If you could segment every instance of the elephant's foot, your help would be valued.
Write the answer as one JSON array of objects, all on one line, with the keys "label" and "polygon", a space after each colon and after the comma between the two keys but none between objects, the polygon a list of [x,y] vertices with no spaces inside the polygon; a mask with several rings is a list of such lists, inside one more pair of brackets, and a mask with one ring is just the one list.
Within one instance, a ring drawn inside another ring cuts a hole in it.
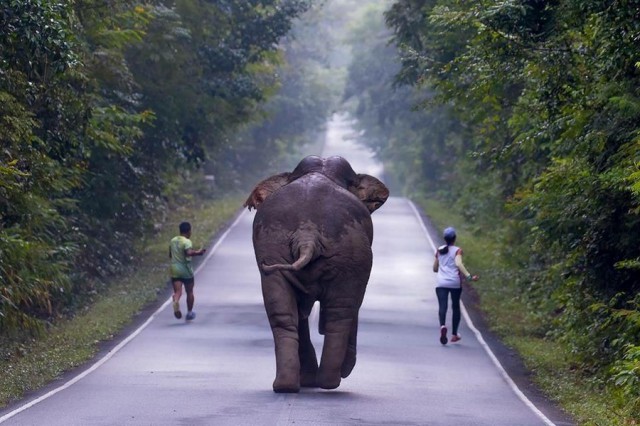
[{"label": "elephant's foot", "polygon": [[316,382],[317,386],[323,389],[333,389],[338,388],[341,382],[340,371],[327,372],[320,369],[318,373],[316,378]]},{"label": "elephant's foot", "polygon": [[342,365],[341,370],[341,377],[344,378],[348,377],[355,366],[356,362],[356,351],[355,347],[349,346],[345,355],[345,358]]},{"label": "elephant's foot", "polygon": [[276,376],[272,386],[275,393],[297,393],[300,389],[300,372],[301,368],[298,350],[298,339],[290,336],[292,330],[284,327],[280,328],[274,328],[276,361]]},{"label": "elephant's foot", "polygon": [[276,393],[298,393],[300,389],[300,379],[299,375],[277,375],[273,383],[273,391]]},{"label": "elephant's foot", "polygon": [[290,386],[292,387],[287,386],[281,387],[277,387],[274,382],[273,391],[276,393],[299,393],[300,389],[300,386]]}]

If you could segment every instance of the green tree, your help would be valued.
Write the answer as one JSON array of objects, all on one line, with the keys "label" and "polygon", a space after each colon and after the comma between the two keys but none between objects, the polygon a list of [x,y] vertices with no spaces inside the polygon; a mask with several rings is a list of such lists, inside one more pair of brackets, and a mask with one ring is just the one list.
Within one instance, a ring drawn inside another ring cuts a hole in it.
[{"label": "green tree", "polygon": [[0,155],[0,325],[3,339],[12,338],[24,332],[37,331],[44,321],[63,313],[71,313],[97,290],[97,278],[124,272],[145,233],[184,178],[201,164],[208,150],[220,165],[216,150],[228,142],[226,135],[257,114],[257,106],[273,94],[275,66],[279,61],[276,44],[290,29],[292,19],[311,5],[305,0],[271,0],[243,2],[182,0],[177,2],[124,0],[79,0],[71,3],[52,0],[10,0],[0,5],[0,137],[3,149]]},{"label": "green tree", "polygon": [[81,104],[83,76],[74,72],[78,67],[79,59],[74,49],[76,41],[72,35],[73,17],[68,5],[62,2],[11,0],[0,6],[0,27],[4,35],[0,44],[0,142],[3,148],[0,154],[0,290],[0,328],[5,336],[17,329],[38,330],[41,324],[38,319],[46,318],[54,312],[56,301],[55,296],[66,289],[69,281],[66,273],[79,241],[72,235],[70,222],[64,216],[76,212],[76,203],[69,196],[81,183],[85,157],[80,141],[84,131],[86,108]]},{"label": "green tree", "polygon": [[[497,201],[510,209],[499,213],[481,206],[477,213],[492,218],[494,223],[510,223],[508,249],[531,279],[518,281],[538,315],[554,318],[548,322],[549,332],[570,344],[587,371],[597,371],[605,384],[610,376],[609,366],[618,365],[620,382],[629,384],[628,367],[639,338],[637,293],[639,289],[638,246],[632,241],[640,229],[637,186],[638,172],[638,46],[633,40],[636,34],[640,2],[634,1],[620,3],[522,0],[506,2],[399,0],[387,14],[387,22],[394,31],[394,38],[401,52],[402,67],[398,75],[403,84],[435,91],[435,99],[449,106],[466,128],[478,166],[489,169]],[[467,178],[467,189],[474,186],[466,160],[456,162]],[[460,204],[470,206],[469,190],[462,189]]]}]

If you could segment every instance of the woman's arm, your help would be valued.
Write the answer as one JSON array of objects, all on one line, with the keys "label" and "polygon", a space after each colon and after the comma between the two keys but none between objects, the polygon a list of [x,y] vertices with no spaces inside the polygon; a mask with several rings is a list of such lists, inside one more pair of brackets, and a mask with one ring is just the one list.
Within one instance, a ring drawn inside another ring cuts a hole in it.
[{"label": "woman's arm", "polygon": [[471,275],[465,267],[462,261],[462,257],[461,253],[457,253],[455,257],[455,263],[458,268],[463,274],[465,277],[469,277]]},{"label": "woman's arm", "polygon": [[462,261],[462,258],[461,249],[456,255],[454,259],[455,263],[458,268],[467,279],[467,280],[472,281],[478,281],[479,277],[477,275],[473,276],[471,275],[465,267]]}]

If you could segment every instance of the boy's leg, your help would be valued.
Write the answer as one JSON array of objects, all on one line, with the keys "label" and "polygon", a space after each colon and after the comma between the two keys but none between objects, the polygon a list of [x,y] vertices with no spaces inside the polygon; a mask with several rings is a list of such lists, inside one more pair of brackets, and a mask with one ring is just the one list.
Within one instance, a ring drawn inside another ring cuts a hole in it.
[{"label": "boy's leg", "polygon": [[188,312],[190,312],[193,310],[194,302],[194,281],[192,280],[189,282],[185,282],[185,287],[187,303]]},{"label": "boy's leg", "polygon": [[195,312],[193,311],[194,299],[194,282],[193,278],[189,280],[185,280],[184,284],[185,286],[185,290],[187,294],[187,305],[188,311],[186,316],[186,320],[189,321],[195,319]]},{"label": "boy's leg", "polygon": [[183,285],[182,281],[173,279],[172,282],[174,294],[173,295],[173,301],[176,302],[180,300],[182,293],[182,285]]},{"label": "boy's leg", "polygon": [[183,283],[179,280],[173,280],[172,283],[174,292],[173,297],[173,304],[174,316],[179,319],[182,315],[179,306],[179,301],[181,297],[182,293],[182,287]]}]

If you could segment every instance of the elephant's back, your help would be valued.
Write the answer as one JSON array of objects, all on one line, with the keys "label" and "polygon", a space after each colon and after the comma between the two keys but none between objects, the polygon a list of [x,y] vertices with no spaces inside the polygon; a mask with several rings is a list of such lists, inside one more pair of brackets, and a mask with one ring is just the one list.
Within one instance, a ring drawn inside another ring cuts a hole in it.
[{"label": "elephant's back", "polygon": [[370,213],[364,205],[356,196],[321,174],[314,173],[305,176],[281,188],[270,196],[259,208],[254,221],[254,226],[268,227],[272,228],[276,227],[286,232],[294,232],[304,223],[311,223],[318,227],[323,236],[332,239],[338,239],[346,233],[355,231],[364,234],[369,240],[369,245],[372,239],[372,226]]}]

